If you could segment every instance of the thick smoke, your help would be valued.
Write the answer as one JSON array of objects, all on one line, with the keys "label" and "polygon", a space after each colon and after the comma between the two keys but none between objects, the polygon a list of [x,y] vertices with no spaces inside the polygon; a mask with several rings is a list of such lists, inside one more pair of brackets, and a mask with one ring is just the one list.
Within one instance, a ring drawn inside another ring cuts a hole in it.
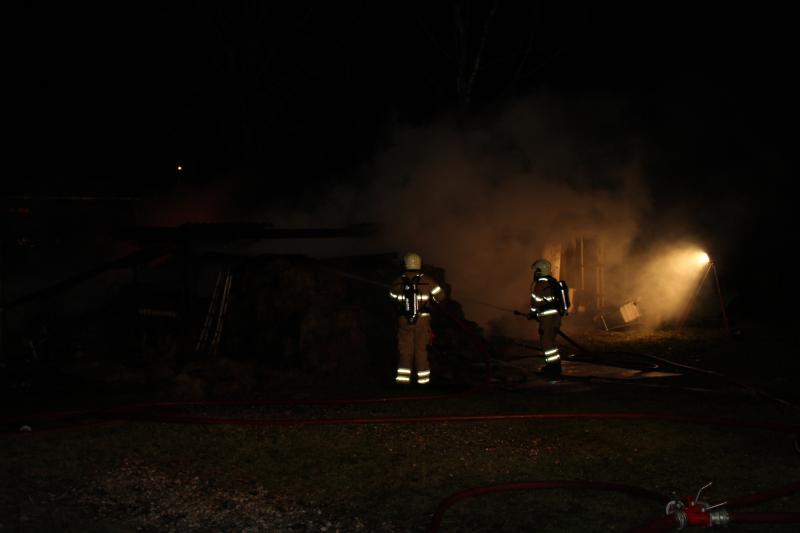
[{"label": "thick smoke", "polygon": [[[186,222],[269,222],[280,228],[326,228],[368,222],[384,224],[386,230],[381,238],[266,241],[258,243],[233,243],[224,250],[237,253],[300,253],[317,258],[396,251],[400,258],[411,250],[421,254],[423,262],[445,268],[453,297],[464,305],[467,316],[485,326],[494,325],[507,335],[532,336],[528,322],[478,302],[509,309],[527,310],[532,262],[543,255],[545,246],[581,238],[594,239],[604,249],[606,303],[621,304],[625,299],[641,296],[654,326],[682,316],[705,270],[696,258],[702,253],[685,214],[653,213],[643,170],[644,154],[638,139],[625,133],[623,125],[630,123],[623,106],[598,98],[567,102],[543,98],[512,103],[498,116],[468,126],[445,119],[424,128],[396,127],[391,143],[355,176],[305,204],[313,208],[272,208],[253,217],[236,208],[232,193],[221,180],[200,190],[176,189],[168,197],[141,206],[135,225],[177,226]],[[69,270],[62,262],[53,273],[32,278],[20,272],[6,294],[7,302],[132,251],[131,246],[118,244],[102,260],[96,252]],[[60,307],[74,311],[92,308],[104,298],[110,284],[130,282],[130,271],[116,271],[62,295]],[[20,307],[14,315],[21,320],[24,313]],[[577,289],[580,280],[566,280]]]},{"label": "thick smoke", "polygon": [[604,247],[608,267],[624,259],[649,203],[640,168],[640,155],[637,141],[618,132],[625,116],[614,106],[602,101],[568,108],[544,99],[513,104],[500,116],[479,126],[459,127],[445,120],[425,128],[399,128],[392,146],[379,155],[368,170],[373,179],[363,188],[341,187],[331,193],[323,207],[312,214],[270,212],[264,216],[282,227],[338,226],[367,221],[386,224],[386,235],[377,241],[281,243],[280,251],[306,253],[316,257],[345,254],[396,251],[400,257],[411,250],[420,254],[424,262],[445,268],[454,298],[462,302],[469,317],[483,324],[502,316],[502,312],[470,301],[477,300],[507,308],[526,309],[529,302],[530,266],[542,253],[545,245],[582,237],[597,239]]},{"label": "thick smoke", "polygon": [[[603,99],[563,102],[543,98],[510,104],[502,114],[479,124],[464,125],[445,119],[423,128],[397,127],[389,144],[358,175],[306,203],[307,209],[275,207],[254,218],[281,228],[343,227],[366,222],[383,224],[386,230],[381,238],[268,241],[232,245],[226,250],[241,253],[300,253],[317,258],[395,251],[402,258],[409,250],[421,254],[423,262],[445,268],[453,297],[462,303],[469,318],[513,336],[530,336],[533,330],[525,320],[478,302],[509,309],[528,310],[532,262],[543,256],[546,245],[566,243],[579,238],[592,239],[602,247],[605,270],[605,304],[622,304],[628,298],[641,297],[654,326],[675,318],[684,311],[704,267],[696,260],[701,251],[684,225],[659,222],[654,216],[642,168],[645,157],[638,139],[625,133],[622,125],[630,123],[623,107]],[[211,187],[189,194],[180,190],[148,212],[146,224],[175,225],[185,222],[242,222],[242,213],[236,210],[225,188]],[[579,279],[566,279],[574,289],[580,286]],[[669,213],[660,213],[661,218],[669,221]]]},{"label": "thick smoke", "polygon": [[[709,267],[708,256],[696,244],[689,240],[674,240],[651,243],[648,253],[636,254],[629,258],[628,263],[637,265],[635,270],[631,271],[624,288],[641,297],[650,327],[657,327],[675,320],[685,313],[692,297],[708,272]],[[714,283],[709,278],[705,283]]]}]

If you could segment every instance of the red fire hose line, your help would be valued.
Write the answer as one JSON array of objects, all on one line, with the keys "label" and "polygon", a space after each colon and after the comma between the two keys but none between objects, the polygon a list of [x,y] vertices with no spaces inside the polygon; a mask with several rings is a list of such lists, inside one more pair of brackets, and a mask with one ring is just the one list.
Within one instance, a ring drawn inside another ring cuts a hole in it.
[{"label": "red fire hose line", "polygon": [[318,419],[235,419],[177,416],[172,414],[140,413],[118,410],[113,412],[99,413],[99,416],[109,416],[114,417],[109,420],[66,427],[24,432],[7,433],[6,435],[25,435],[51,433],[95,427],[127,420],[137,420],[192,424],[270,426],[376,424],[435,422],[473,422],[507,420],[564,419],[649,419],[759,428],[797,433],[800,429],[792,425],[755,421],[675,415],[643,413],[534,413],[491,415],[456,415],[436,416]]},{"label": "red fire hose line", "polygon": [[[465,498],[496,492],[512,490],[551,488],[567,488],[570,482],[525,482],[521,483],[511,483],[471,489],[450,497],[438,507],[426,533],[436,533],[445,511],[456,502]],[[789,523],[800,522],[800,513],[730,513],[730,523]],[[800,481],[786,486],[729,500],[727,504],[728,508],[739,507],[777,498],[800,490]],[[583,482],[571,482],[576,484],[569,488],[594,488],[600,490],[614,490],[651,498],[662,504],[670,501],[669,497],[644,489],[620,485],[609,487],[614,484]],[[672,531],[680,525],[675,516],[668,515],[649,523],[630,530],[626,533],[664,533]],[[592,355],[600,361],[618,366],[639,367],[634,363],[630,365],[614,363],[590,352],[571,339],[561,331],[557,330],[558,334],[580,351]],[[698,417],[679,417],[685,421],[690,421],[720,424],[727,424],[735,421],[720,419],[710,419],[702,420]],[[672,415],[654,415],[647,418],[656,418],[678,420]],[[785,425],[785,429],[793,432],[797,429],[792,426]],[[757,423],[758,426],[750,426],[749,422],[744,423],[751,427],[764,427]]]},{"label": "red fire hose line", "polygon": [[507,420],[564,419],[652,419],[758,428],[794,432],[800,431],[800,427],[792,425],[755,421],[678,415],[642,413],[533,413],[486,415],[456,415],[364,418],[316,419],[235,419],[177,416],[166,414],[138,413],[118,410],[107,414],[115,418],[197,424],[273,426],[311,425],[378,424],[432,422],[473,422]]},{"label": "red fire hose line", "polygon": [[[483,345],[469,328],[442,305],[430,302],[438,309],[448,316],[463,330],[478,349],[484,358],[486,366],[485,376],[481,383],[470,389],[462,392],[440,395],[408,396],[380,398],[334,399],[278,399],[256,400],[200,401],[185,401],[151,402],[125,405],[112,408],[99,412],[100,416],[105,416],[111,413],[159,407],[188,406],[254,405],[293,404],[344,404],[385,403],[403,401],[450,399],[474,394],[485,388],[491,377],[491,365],[490,358]],[[4,419],[0,419],[0,424],[11,423],[34,418],[56,418],[93,413],[99,414],[92,410],[82,410],[50,413],[42,413],[18,416]],[[68,430],[89,428],[121,421],[123,417],[103,422],[96,422],[46,430],[38,430],[36,434],[68,431]],[[135,418],[144,419],[144,417],[138,416]]]},{"label": "red fire hose line", "polygon": [[558,328],[555,328],[556,333],[566,340],[570,344],[585,354],[590,356],[608,365],[616,367],[644,371],[653,370],[653,365],[644,363],[627,363],[609,360],[602,357],[598,354],[590,351],[580,345],[565,334]]},{"label": "red fire hose line", "polygon": [[796,523],[800,522],[800,513],[777,513],[730,513],[730,523]]},{"label": "red fire hose line", "polygon": [[[655,356],[647,354],[632,352],[622,352],[629,353],[666,364],[678,368],[704,374],[711,375],[729,380],[760,395],[783,405],[789,406],[797,408],[798,406],[769,394],[748,384],[739,381],[729,376],[715,372],[701,369],[677,363]],[[644,367],[635,363],[621,363],[607,360],[583,347],[563,333],[560,329],[556,328],[556,332],[570,344],[585,354],[597,359],[606,364],[623,368],[646,370]]]},{"label": "red fire hose line", "polygon": [[[469,337],[483,355],[486,365],[486,373],[482,382],[469,390],[453,394],[369,399],[340,399],[318,400],[301,399],[275,400],[234,400],[224,401],[152,402],[119,406],[97,413],[103,417],[114,416],[113,420],[46,430],[40,430],[35,433],[41,433],[93,427],[126,419],[149,420],[167,422],[244,425],[316,425],[428,422],[561,418],[645,418],[762,428],[798,432],[800,428],[790,425],[738,420],[672,415],[637,413],[576,413],[444,416],[434,417],[390,417],[363,419],[262,420],[242,419],[222,419],[174,416],[170,414],[129,413],[137,409],[151,409],[159,407],[239,405],[298,404],[349,404],[456,398],[476,393],[486,386],[491,376],[491,365],[489,356],[482,344],[468,327],[444,307],[432,302],[434,306],[454,321]],[[0,420],[0,424],[14,422],[28,418],[54,417],[88,413],[92,411],[71,411],[59,413],[45,413]],[[559,331],[563,337],[585,353],[589,352]]]},{"label": "red fire hose line", "polygon": [[[137,409],[151,409],[159,407],[196,406],[286,404],[343,404],[455,398],[475,393],[484,388],[491,377],[491,365],[489,356],[482,344],[468,327],[444,307],[434,303],[435,307],[444,313],[461,327],[480,351],[486,361],[486,375],[481,383],[469,390],[447,395],[344,400],[242,400],[220,401],[164,402],[140,403],[116,407],[97,413],[103,417],[113,416],[112,420],[49,430],[40,430],[35,433],[41,433],[93,427],[126,419],[148,420],[165,422],[243,425],[325,425],[465,421],[518,420],[558,418],[634,418],[667,420],[771,429],[782,431],[799,432],[800,428],[790,425],[741,420],[660,414],[634,413],[551,413],[529,414],[441,416],[415,417],[396,417],[332,419],[278,420],[250,419],[227,419],[175,416],[171,413],[130,413]],[[73,411],[59,413],[43,414],[0,420],[0,423],[14,422],[28,418],[54,417],[75,414],[84,414],[90,411]]]},{"label": "red fire hose line", "polygon": [[[800,522],[800,513],[729,513],[729,523],[796,523]],[[628,530],[623,533],[665,533],[670,532],[678,528],[680,524],[676,516],[668,515],[653,521]],[[428,533],[432,533],[429,528]]]},{"label": "red fire hose line", "polygon": [[[451,496],[441,503],[435,512],[427,529],[427,533],[436,533],[447,510],[461,500],[473,497],[502,492],[522,490],[561,489],[583,489],[620,492],[649,499],[663,506],[673,499],[657,492],[642,488],[627,485],[601,482],[573,481],[535,481],[533,482],[514,482],[478,487],[466,490]],[[730,513],[730,522],[735,523],[789,523],[800,522],[800,513]],[[671,531],[679,526],[676,516],[664,516],[654,521],[629,530],[625,533],[659,533]],[[779,496],[800,490],[800,483],[795,483],[760,494],[772,493]],[[730,501],[745,500],[758,495],[739,497]]]},{"label": "red fire hose line", "polygon": [[800,490],[800,482],[796,482],[789,485],[749,495],[739,497],[727,500],[725,507],[729,509],[751,505],[765,501],[778,498]]},{"label": "red fire hose line", "polygon": [[632,495],[647,498],[663,506],[670,502],[671,498],[657,492],[633,486],[612,483],[581,481],[559,481],[512,482],[478,487],[466,490],[451,496],[441,503],[435,512],[427,529],[427,533],[435,533],[438,529],[446,511],[453,505],[461,500],[472,497],[508,491],[546,489],[583,489],[622,492]]},{"label": "red fire hose line", "polygon": [[[494,415],[479,415],[416,417],[395,417],[347,419],[273,420],[221,419],[175,416],[170,413],[163,414],[131,413],[131,409],[181,406],[279,404],[328,404],[385,402],[392,401],[453,398],[475,393],[484,388],[490,379],[491,369],[489,357],[481,343],[465,325],[442,306],[434,304],[462,328],[478,348],[486,362],[486,376],[480,384],[470,390],[449,395],[347,400],[274,400],[240,401],[164,402],[143,403],[117,407],[104,411],[99,415],[108,416],[113,414],[118,418],[68,427],[37,431],[36,433],[51,433],[110,424],[126,419],[137,419],[169,422],[242,425],[315,425],[427,422],[508,420],[564,418],[644,418],[752,427],[797,432],[799,428],[791,425],[739,420],[671,415],[636,413],[569,413]],[[427,533],[436,532],[446,510],[459,500],[474,496],[512,490],[569,488],[578,489],[611,490],[649,498],[661,504],[667,503],[670,499],[662,494],[642,488],[610,483],[571,481],[552,481],[548,482],[525,482],[509,483],[471,489],[452,496],[438,507]],[[800,522],[800,513],[735,513],[731,515],[731,522]],[[742,506],[778,497],[800,489],[800,482],[787,486],[731,500],[729,506]],[[667,516],[628,532],[653,533],[672,531],[678,525],[675,517]],[[68,416],[86,414],[93,411],[83,410],[21,416],[0,420],[0,423],[16,422],[23,419]],[[565,339],[572,341],[562,334]]]}]

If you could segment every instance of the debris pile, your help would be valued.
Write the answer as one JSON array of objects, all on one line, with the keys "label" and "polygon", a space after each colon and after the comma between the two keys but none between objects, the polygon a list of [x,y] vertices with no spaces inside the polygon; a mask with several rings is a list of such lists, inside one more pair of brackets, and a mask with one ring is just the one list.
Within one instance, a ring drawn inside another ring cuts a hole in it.
[{"label": "debris pile", "polygon": [[[317,261],[300,256],[262,256],[246,263],[235,273],[221,353],[235,360],[256,359],[257,372],[275,387],[283,379],[296,380],[300,374],[323,385],[332,382],[356,385],[366,380],[376,383],[392,382],[396,371],[396,314],[388,295],[388,287],[399,271],[390,253],[382,255]],[[450,380],[473,380],[475,371],[469,364],[483,359],[458,325],[442,314],[434,312],[432,322],[436,348],[431,357],[434,372]],[[443,269],[427,266],[423,269],[449,293]],[[450,312],[464,320],[463,312],[459,303],[448,299],[445,304]],[[465,321],[476,333],[481,334],[476,324]]]},{"label": "debris pile", "polygon": [[[330,387],[384,386],[394,383],[397,366],[397,315],[394,302],[389,298],[389,286],[403,269],[394,253],[318,260],[298,255],[263,255],[250,257],[216,254],[210,275],[226,280],[223,298],[213,306],[218,290],[204,299],[190,295],[187,287],[194,287],[198,278],[187,275],[203,267],[202,258],[179,256],[150,271],[148,283],[129,287],[107,306],[105,335],[95,350],[71,356],[61,370],[87,382],[141,386],[160,391],[180,401],[258,393],[274,396],[296,395]],[[431,327],[435,337],[429,357],[434,379],[469,386],[483,379],[482,356],[458,323],[434,308]],[[465,320],[461,305],[448,297],[442,305],[480,338],[483,334],[476,324]],[[159,283],[175,288],[173,300],[146,300],[130,296],[154,293]],[[443,269],[424,264],[423,271],[435,279],[449,297],[450,291]],[[152,311],[143,320],[141,309]]]}]

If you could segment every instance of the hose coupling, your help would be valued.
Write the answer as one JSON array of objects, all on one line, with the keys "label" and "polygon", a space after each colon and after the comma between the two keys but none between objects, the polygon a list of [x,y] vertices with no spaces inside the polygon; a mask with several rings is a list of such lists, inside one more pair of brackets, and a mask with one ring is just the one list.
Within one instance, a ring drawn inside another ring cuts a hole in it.
[{"label": "hose coupling", "polygon": [[707,527],[712,526],[727,526],[731,517],[723,506],[727,504],[727,501],[715,504],[710,506],[708,502],[699,499],[701,492],[712,484],[710,483],[701,488],[694,497],[690,496],[684,496],[686,504],[673,493],[673,500],[668,503],[666,507],[666,514],[675,516],[678,522],[678,529],[683,529],[686,525]]},{"label": "hose coupling", "polygon": [[730,516],[728,512],[725,508],[720,508],[715,510],[708,513],[710,520],[710,526],[721,526],[725,527],[729,524]]},{"label": "hose coupling", "polygon": [[676,517],[677,521],[678,521],[678,525],[677,529],[682,530],[689,522],[688,516],[684,510],[676,509],[669,512],[668,514]]}]

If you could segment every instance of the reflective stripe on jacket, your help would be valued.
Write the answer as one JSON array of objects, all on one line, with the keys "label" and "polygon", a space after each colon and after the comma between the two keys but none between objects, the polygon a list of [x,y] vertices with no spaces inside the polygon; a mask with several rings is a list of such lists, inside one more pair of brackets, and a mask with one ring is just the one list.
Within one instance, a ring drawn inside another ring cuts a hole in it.
[{"label": "reflective stripe on jacket", "polygon": [[546,277],[542,276],[538,276],[534,278],[531,287],[531,305],[530,310],[540,317],[558,314],[558,310],[555,307],[555,298],[550,280]]}]

